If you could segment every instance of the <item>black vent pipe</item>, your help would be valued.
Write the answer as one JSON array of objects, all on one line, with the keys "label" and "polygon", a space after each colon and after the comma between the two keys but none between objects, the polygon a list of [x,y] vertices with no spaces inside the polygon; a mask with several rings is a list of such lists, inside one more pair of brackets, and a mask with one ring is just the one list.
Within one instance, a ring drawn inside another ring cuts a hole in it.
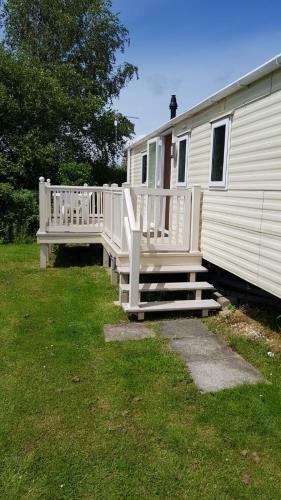
[{"label": "black vent pipe", "polygon": [[178,105],[177,102],[176,95],[172,95],[171,97],[170,106],[169,105],[170,111],[170,118],[172,119],[176,117]]}]

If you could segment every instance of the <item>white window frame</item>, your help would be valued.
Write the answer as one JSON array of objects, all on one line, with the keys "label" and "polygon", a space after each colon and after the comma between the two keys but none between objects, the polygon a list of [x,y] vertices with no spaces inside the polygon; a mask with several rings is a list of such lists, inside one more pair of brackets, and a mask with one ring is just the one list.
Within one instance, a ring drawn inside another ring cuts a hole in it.
[{"label": "white window frame", "polygon": [[[211,152],[210,156],[209,179],[209,188],[220,189],[227,189],[228,173],[228,168],[230,145],[231,119],[231,117],[229,116],[225,118],[212,123],[211,136]],[[214,133],[215,129],[225,124],[225,147],[224,151],[223,172],[223,176],[221,181],[211,181],[212,175],[213,154],[214,142]]]},{"label": "white window frame", "polygon": [[154,188],[160,188],[162,187],[163,179],[162,169],[163,157],[163,142],[161,137],[156,137],[146,142],[148,143],[147,144],[147,165],[148,163],[147,172],[147,185],[148,187],[149,175],[149,166],[150,162],[149,155],[149,149],[150,144],[156,143],[156,164],[155,169]]},{"label": "white window frame", "polygon": [[[188,176],[189,156],[190,135],[191,134],[187,133],[183,135],[182,135],[177,138],[177,159],[176,180],[176,185],[179,187],[186,187],[188,183]],[[180,142],[184,140],[186,140],[186,148],[185,169],[185,176],[184,181],[180,182],[178,181],[179,173],[179,169],[180,149]]]},{"label": "white window frame", "polygon": [[[146,151],[141,154],[141,182],[142,186],[148,186],[148,151]],[[146,156],[147,158],[147,163],[146,178],[146,182],[144,183],[142,182],[143,172],[143,157]]]}]

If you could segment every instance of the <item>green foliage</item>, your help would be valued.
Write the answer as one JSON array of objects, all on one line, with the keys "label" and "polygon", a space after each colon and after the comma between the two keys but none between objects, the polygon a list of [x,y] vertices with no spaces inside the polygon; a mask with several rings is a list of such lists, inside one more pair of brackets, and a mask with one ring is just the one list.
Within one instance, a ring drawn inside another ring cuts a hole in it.
[{"label": "green foliage", "polygon": [[58,173],[58,179],[60,184],[65,185],[83,185],[84,183],[88,183],[91,176],[91,165],[87,164],[78,163],[72,162],[67,163],[63,163],[59,166]]},{"label": "green foliage", "polygon": [[[111,109],[112,100],[118,96],[121,90],[136,74],[136,67],[128,63],[117,66],[116,58],[118,51],[123,52],[129,40],[127,30],[112,11],[111,0],[21,0],[7,0],[4,4],[1,15],[5,30],[5,41],[0,47],[0,183],[10,183],[15,189],[35,191],[38,187],[38,178],[42,175],[55,183],[65,179],[74,184],[78,180],[97,183],[115,182],[119,180],[119,169],[115,168],[117,156],[122,153],[126,140],[133,133],[133,126],[126,118]],[[119,125],[116,144],[114,120],[117,116]],[[7,235],[15,232],[7,230]]]},{"label": "green foliage", "polygon": [[[139,341],[104,342],[104,324],[124,324],[127,320],[122,310],[113,304],[117,297],[105,270],[98,266],[38,269],[39,248],[35,245],[8,245],[0,251],[0,364],[1,368],[0,443],[0,495],[3,500],[145,499],[198,500],[279,500],[281,488],[281,387],[280,352],[270,359],[267,355],[268,345],[244,338],[236,339],[236,350],[261,371],[270,383],[244,386],[208,394],[199,392],[193,384],[184,362],[168,348],[167,342],[159,336]],[[253,461],[253,452],[260,456],[260,464]]]},{"label": "green foliage", "polygon": [[24,189],[15,189],[10,183],[0,183],[0,211],[1,215],[0,224],[0,242],[19,241],[27,241],[33,239],[32,234],[33,236],[38,228],[38,209],[39,211],[37,193],[33,191]]},{"label": "green foliage", "polygon": [[96,185],[100,186],[105,183],[111,184],[112,183],[116,183],[119,185],[126,181],[126,169],[121,166],[115,166],[111,167],[105,166],[100,162],[96,162],[94,166],[88,163],[82,163],[71,162],[60,164],[58,171],[58,180],[61,185],[83,185],[84,183],[95,186]]}]

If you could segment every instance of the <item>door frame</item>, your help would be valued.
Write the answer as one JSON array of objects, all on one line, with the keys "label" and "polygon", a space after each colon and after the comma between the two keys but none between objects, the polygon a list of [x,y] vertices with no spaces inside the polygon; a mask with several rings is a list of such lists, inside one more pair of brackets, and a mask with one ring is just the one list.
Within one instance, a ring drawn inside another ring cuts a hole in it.
[{"label": "door frame", "polygon": [[[172,145],[174,141],[174,128],[170,126],[170,128],[161,133],[161,135],[152,138],[147,141],[147,159],[148,164],[147,181],[147,185],[149,188],[149,145],[156,142],[156,164],[154,182],[154,187],[157,189],[162,189],[164,184],[164,178],[165,156],[165,137],[168,135],[172,135]],[[172,157],[171,160],[171,166],[170,185],[169,189],[171,189],[172,177]],[[159,159],[159,146],[161,146],[161,156]],[[159,179],[158,177],[159,174]]]},{"label": "door frame", "polygon": [[[147,187],[157,188],[157,176],[159,161],[159,142],[161,139],[160,135],[155,137],[147,141]],[[155,143],[156,145],[155,162],[155,166],[154,179],[153,186],[149,186],[150,176],[150,145]]]},{"label": "door frame", "polygon": [[[171,144],[173,145],[174,137],[174,128],[172,127],[163,132],[161,135],[163,146],[162,158],[161,173],[162,181],[161,185],[162,189],[164,186],[164,182],[165,164],[165,157],[166,149],[165,142],[166,136],[170,135],[172,136],[172,140]],[[172,179],[172,158],[171,156],[170,171],[170,186],[166,189],[171,189]]]}]

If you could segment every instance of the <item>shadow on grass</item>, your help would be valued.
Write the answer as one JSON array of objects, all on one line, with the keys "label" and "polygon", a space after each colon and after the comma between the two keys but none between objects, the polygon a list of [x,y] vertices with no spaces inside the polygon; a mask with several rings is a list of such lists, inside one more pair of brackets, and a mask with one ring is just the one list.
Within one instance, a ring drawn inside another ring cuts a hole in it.
[{"label": "shadow on grass", "polygon": [[96,265],[102,265],[102,245],[98,244],[82,245],[64,245],[60,244],[62,245],[57,245],[54,251],[53,264],[54,267],[82,267]]}]

